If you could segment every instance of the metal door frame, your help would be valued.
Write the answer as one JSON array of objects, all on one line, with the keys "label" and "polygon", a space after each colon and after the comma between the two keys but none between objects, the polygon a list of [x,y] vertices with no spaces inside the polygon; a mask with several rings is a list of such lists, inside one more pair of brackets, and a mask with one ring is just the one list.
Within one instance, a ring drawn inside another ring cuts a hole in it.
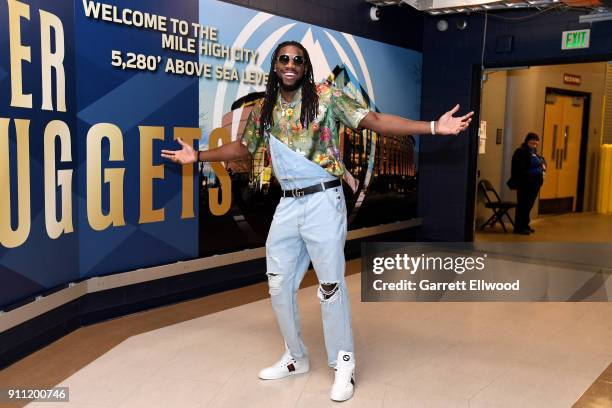
[{"label": "metal door frame", "polygon": [[[588,145],[589,123],[590,111],[591,93],[587,92],[551,87],[546,87],[545,92],[545,97],[550,93],[556,94],[564,96],[583,97],[584,99],[582,124],[580,144],[578,178],[575,212],[583,212],[584,200],[585,179],[586,175],[586,165]],[[542,125],[542,136],[544,133],[544,128],[545,116]]]}]

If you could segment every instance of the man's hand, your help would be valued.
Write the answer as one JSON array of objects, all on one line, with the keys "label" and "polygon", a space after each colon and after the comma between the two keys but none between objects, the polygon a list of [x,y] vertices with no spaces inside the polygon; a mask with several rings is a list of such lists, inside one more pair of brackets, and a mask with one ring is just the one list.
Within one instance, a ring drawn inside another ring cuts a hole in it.
[{"label": "man's hand", "polygon": [[181,139],[177,137],[177,142],[182,146],[181,150],[161,150],[161,156],[172,161],[176,163],[183,164],[190,164],[198,161],[198,152],[191,146],[187,144]]},{"label": "man's hand", "polygon": [[460,132],[466,129],[469,125],[472,119],[474,112],[470,112],[464,116],[458,117],[452,117],[459,109],[458,103],[454,108],[442,115],[435,125],[435,134],[449,135],[451,134],[456,135]]}]

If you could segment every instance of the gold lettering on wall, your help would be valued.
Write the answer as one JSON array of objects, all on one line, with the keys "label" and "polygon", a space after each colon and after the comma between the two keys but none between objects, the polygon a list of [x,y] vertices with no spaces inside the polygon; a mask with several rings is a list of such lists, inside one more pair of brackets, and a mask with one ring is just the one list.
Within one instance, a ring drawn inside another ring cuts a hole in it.
[{"label": "gold lettering on wall", "polygon": [[[63,62],[65,53],[64,44],[64,34],[62,21],[55,15],[40,9],[41,39],[42,98],[42,110],[53,110],[52,97],[52,88],[51,71],[54,67],[56,78],[56,94],[57,92],[56,107],[57,111],[66,112],[65,85],[65,72]],[[52,28],[55,35],[54,41],[55,47],[55,52],[51,53],[51,32]]]},{"label": "gold lettering on wall", "polygon": [[17,168],[17,199],[18,215],[17,228],[13,231],[11,223],[11,191],[9,145],[9,126],[10,120],[6,118],[0,118],[0,184],[5,191],[0,196],[0,244],[8,248],[14,248],[24,243],[29,235],[31,224],[30,189],[29,131],[30,120],[18,119],[14,120],[16,132],[17,156],[16,164]]},{"label": "gold lettering on wall", "polygon": [[30,21],[30,13],[28,5],[15,0],[7,0],[8,5],[9,25],[10,64],[11,80],[11,107],[32,108],[32,94],[23,94],[22,61],[31,62],[31,50],[29,46],[22,45],[21,40],[21,17]]},{"label": "gold lettering on wall", "polygon": [[125,169],[121,168],[104,169],[104,183],[109,185],[110,195],[110,204],[108,214],[103,214],[102,207],[102,187],[101,148],[103,139],[107,139],[110,144],[109,161],[124,161],[122,132],[116,125],[108,123],[98,123],[91,127],[87,135],[86,147],[87,151],[87,213],[90,226],[95,230],[103,230],[112,225],[116,227],[125,225],[123,206],[123,185]]},{"label": "gold lettering on wall", "polygon": [[[221,187],[221,200],[219,203],[219,188],[209,188],[209,202],[210,210],[213,215],[220,216],[226,214],[229,210],[231,206],[232,196],[231,183],[231,179],[226,169],[221,162],[212,162],[211,166],[216,175],[219,180]],[[209,140],[209,149],[214,148],[219,146],[219,140],[222,144],[231,143],[231,136],[227,128],[216,128],[210,133]]]},{"label": "gold lettering on wall", "polygon": [[165,217],[163,208],[157,209],[153,209],[153,179],[164,179],[164,164],[152,165],[153,156],[152,152],[153,140],[164,140],[164,127],[143,126],[139,126],[140,136],[140,214],[139,223],[146,223],[163,221]]},{"label": "gold lettering on wall", "polygon": [[[182,204],[181,217],[182,219],[194,217],[194,199],[193,176],[193,164],[182,165]],[[180,138],[189,145],[193,146],[193,141],[201,139],[201,130],[198,128],[175,127],[174,130],[174,138]]]},{"label": "gold lettering on wall", "polygon": [[[58,120],[53,120],[46,126],[44,134],[44,180],[45,202],[45,222],[47,233],[51,239],[55,239],[64,233],[69,233],[73,232],[72,206],[72,181],[73,169],[56,170],[55,160],[56,156],[55,143],[57,137],[60,141],[60,162],[72,162],[71,153],[71,140],[70,131],[66,123]],[[57,218],[56,187],[61,188],[61,215],[58,222]]]}]

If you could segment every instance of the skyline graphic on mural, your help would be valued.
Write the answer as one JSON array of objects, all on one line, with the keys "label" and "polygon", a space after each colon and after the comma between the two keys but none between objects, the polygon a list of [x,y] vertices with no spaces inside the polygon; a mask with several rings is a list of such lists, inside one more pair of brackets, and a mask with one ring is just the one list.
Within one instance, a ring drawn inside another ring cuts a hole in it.
[{"label": "skyline graphic on mural", "polygon": [[[372,110],[418,119],[420,107],[421,54],[416,52],[269,14],[211,0],[200,0],[200,25],[211,25],[222,16],[233,15],[219,31],[218,42],[227,46],[256,50],[259,59],[251,63],[224,61],[224,68],[253,71],[261,75],[269,73],[271,54],[278,43],[289,40],[300,41],[310,53],[315,82],[331,81]],[[280,193],[271,168],[265,161],[265,154],[258,152],[252,160],[226,163],[225,188],[209,164],[200,167],[200,257],[235,250],[263,246]],[[338,124],[341,150],[347,169],[359,182],[359,189],[354,193],[346,188],[349,229],[370,226],[416,217],[416,141],[414,137],[396,137],[376,134],[366,130],[357,132]],[[240,138],[250,111],[250,103],[265,91],[265,84],[255,84],[200,78],[199,123],[204,132],[199,149],[208,149],[210,132],[223,128],[233,142]],[[226,213],[214,215],[210,208],[219,197],[219,190],[228,189],[231,182],[231,204]],[[220,64],[220,60],[210,56],[200,56],[200,63]]]}]

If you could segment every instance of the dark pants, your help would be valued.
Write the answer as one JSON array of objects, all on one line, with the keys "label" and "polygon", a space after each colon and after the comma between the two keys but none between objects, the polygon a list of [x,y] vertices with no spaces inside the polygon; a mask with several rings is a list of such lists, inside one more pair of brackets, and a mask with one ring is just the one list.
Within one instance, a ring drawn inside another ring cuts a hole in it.
[{"label": "dark pants", "polygon": [[517,205],[515,215],[515,230],[527,230],[530,222],[530,212],[538,195],[542,183],[541,179],[537,179],[531,179],[522,184],[517,190]]}]

